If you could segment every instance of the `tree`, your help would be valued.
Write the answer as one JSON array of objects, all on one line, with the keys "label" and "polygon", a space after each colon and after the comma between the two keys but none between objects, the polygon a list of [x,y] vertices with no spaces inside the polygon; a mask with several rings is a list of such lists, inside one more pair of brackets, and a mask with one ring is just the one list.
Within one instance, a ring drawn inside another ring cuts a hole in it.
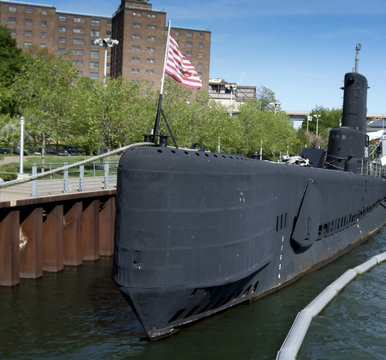
[{"label": "tree", "polygon": [[26,120],[26,132],[33,138],[35,143],[40,143],[42,148],[42,162],[44,163],[46,143],[51,142],[64,143],[68,136],[68,130],[71,106],[71,91],[76,86],[77,72],[68,56],[46,56],[50,54],[43,50],[41,53],[37,52],[34,59],[26,62],[21,71],[15,78],[15,81],[12,87],[17,96],[17,107],[18,113],[23,115]]},{"label": "tree", "polygon": [[25,58],[20,49],[17,48],[16,40],[12,38],[8,29],[4,26],[0,26],[0,114],[9,114],[12,116],[15,112],[16,94],[12,91],[11,86],[15,77],[20,71],[25,60]]},{"label": "tree", "polygon": [[276,111],[280,110],[280,105],[278,101],[275,97],[275,93],[267,87],[261,86],[257,89],[257,101],[259,105],[260,110],[267,111]]},{"label": "tree", "polygon": [[[326,150],[328,143],[329,132],[331,129],[339,126],[342,116],[342,110],[335,108],[329,109],[325,107],[321,106],[317,106],[311,111],[310,116],[312,117],[312,121],[309,121],[308,128],[309,126],[309,134],[308,134],[311,146],[316,147],[320,147]],[[302,125],[302,129],[305,130],[307,129],[307,120],[305,120]],[[316,127],[318,124],[318,137],[316,137]],[[314,115],[320,115],[318,122]]]}]

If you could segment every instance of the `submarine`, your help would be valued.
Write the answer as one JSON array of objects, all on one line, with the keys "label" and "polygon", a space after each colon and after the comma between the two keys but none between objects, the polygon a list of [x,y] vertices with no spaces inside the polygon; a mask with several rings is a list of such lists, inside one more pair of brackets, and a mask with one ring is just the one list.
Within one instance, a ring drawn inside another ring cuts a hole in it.
[{"label": "submarine", "polygon": [[366,108],[368,84],[366,77],[359,73],[356,66],[352,72],[345,74],[342,121],[340,126],[331,130],[326,154],[318,149],[305,149],[301,156],[307,159],[308,166],[268,162],[243,156],[169,147],[162,141],[154,146],[136,147],[126,151],[120,158],[118,173],[112,278],[138,318],[148,339],[158,339],[172,334],[183,327],[242,303],[258,299],[294,281],[303,275],[328,263],[358,245],[383,227],[386,221],[386,186],[384,170],[380,163],[369,160],[367,155],[369,143],[366,133]]}]

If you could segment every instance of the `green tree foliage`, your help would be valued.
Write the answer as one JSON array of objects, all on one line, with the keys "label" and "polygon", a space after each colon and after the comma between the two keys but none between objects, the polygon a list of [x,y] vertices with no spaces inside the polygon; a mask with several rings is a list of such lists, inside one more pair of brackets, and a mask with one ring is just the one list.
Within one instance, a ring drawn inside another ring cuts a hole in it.
[{"label": "green tree foliage", "polygon": [[0,26],[0,114],[8,114],[13,115],[15,111],[16,96],[11,89],[11,86],[15,77],[20,71],[25,59],[20,49],[17,48],[16,40],[12,38],[8,29],[4,26]]},{"label": "green tree foliage", "polygon": [[40,144],[42,148],[42,162],[44,162],[45,149],[47,142],[61,143],[65,143],[68,137],[69,119],[72,89],[76,86],[76,69],[72,67],[71,60],[68,56],[55,57],[44,50],[41,52],[36,52],[34,59],[26,62],[21,71],[15,78],[15,83],[11,86],[17,95],[17,106],[18,112],[24,116],[26,121],[26,132],[30,137],[30,142],[35,145]]}]

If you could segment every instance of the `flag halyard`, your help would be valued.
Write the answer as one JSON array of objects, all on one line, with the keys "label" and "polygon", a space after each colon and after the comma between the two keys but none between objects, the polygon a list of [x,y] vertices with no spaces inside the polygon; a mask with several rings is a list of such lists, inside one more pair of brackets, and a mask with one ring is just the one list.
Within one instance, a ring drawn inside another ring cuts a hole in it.
[{"label": "flag halyard", "polygon": [[180,50],[178,44],[171,33],[169,36],[169,47],[168,56],[165,69],[165,73],[172,77],[178,82],[185,87],[190,88],[201,89],[202,85],[202,82],[197,72],[191,62],[187,58]]}]

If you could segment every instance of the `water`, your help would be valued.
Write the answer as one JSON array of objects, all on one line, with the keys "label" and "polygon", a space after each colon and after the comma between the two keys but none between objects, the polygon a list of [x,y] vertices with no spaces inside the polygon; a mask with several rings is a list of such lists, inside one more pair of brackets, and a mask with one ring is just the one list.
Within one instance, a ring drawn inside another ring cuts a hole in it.
[{"label": "water", "polygon": [[[268,296],[249,305],[242,305],[200,322],[167,339],[157,342],[148,342],[144,340],[141,326],[119,293],[110,279],[112,258],[104,258],[95,262],[86,262],[80,268],[69,267],[59,274],[45,274],[44,278],[36,280],[23,279],[20,286],[12,288],[0,288],[0,359],[154,359],[158,360],[169,359],[224,359],[274,359],[298,311],[305,307],[316,295],[345,271],[367,260],[374,255],[386,251],[386,227],[367,242],[336,261],[274,294]],[[344,289],[312,323],[297,359],[386,359],[386,262],[367,273],[358,277]]]}]

